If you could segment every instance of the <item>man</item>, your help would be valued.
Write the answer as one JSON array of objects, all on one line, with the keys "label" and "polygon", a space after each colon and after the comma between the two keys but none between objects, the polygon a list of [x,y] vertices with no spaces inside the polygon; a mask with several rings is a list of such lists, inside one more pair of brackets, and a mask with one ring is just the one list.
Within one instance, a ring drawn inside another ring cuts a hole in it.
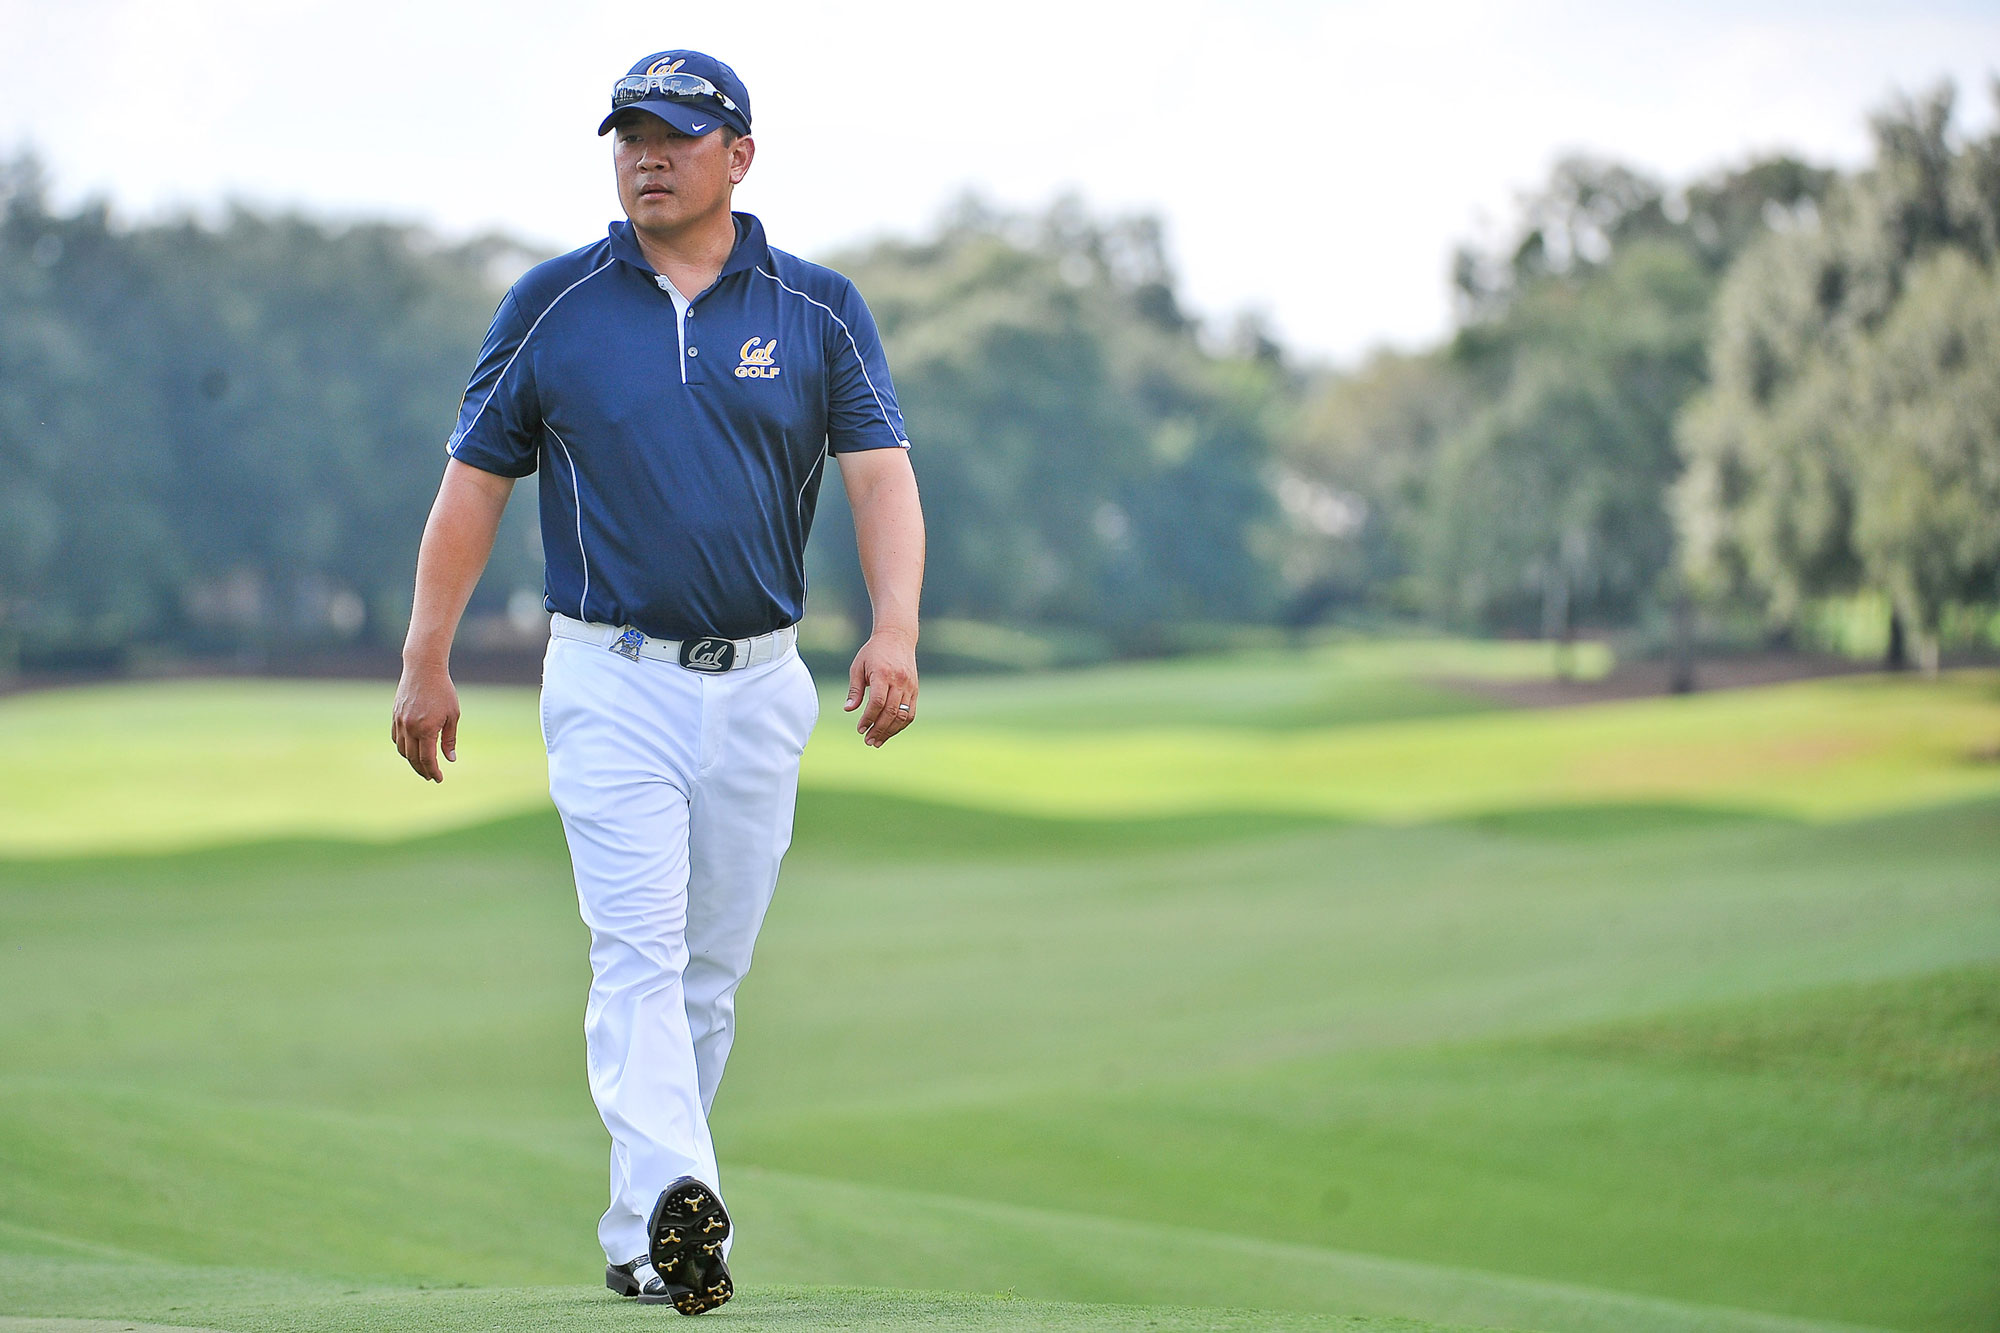
[{"label": "man", "polygon": [[613,1291],[696,1315],[729,1299],[729,1231],[707,1119],[733,1039],[734,1004],[791,835],[799,755],[818,716],[816,692],[793,646],[804,597],[804,549],[827,454],[840,464],[874,612],[874,631],[853,662],[846,705],[867,745],[880,747],[913,721],[918,689],[915,654],[924,533],[906,435],[872,318],[848,279],[768,246],[760,222],[730,205],[755,156],[748,92],[729,66],[693,50],[650,55],[614,84],[609,131],[624,220],[604,240],[531,269],[501,302],[447,446],[451,457],[424,535],[391,735],[418,774],[442,782],[440,759],[454,760],[460,706],[448,671],[448,649],[516,478],[538,470],[550,629],[541,710],[552,794],[566,831],[594,971],[585,1022],[589,1084],[611,1138],[611,1202],[598,1227]]}]

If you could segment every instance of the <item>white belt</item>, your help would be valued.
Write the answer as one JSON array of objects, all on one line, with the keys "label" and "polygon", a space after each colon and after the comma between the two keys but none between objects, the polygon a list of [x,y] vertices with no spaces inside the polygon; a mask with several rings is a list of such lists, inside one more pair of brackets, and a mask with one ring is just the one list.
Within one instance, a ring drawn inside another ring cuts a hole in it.
[{"label": "white belt", "polygon": [[711,674],[765,664],[784,655],[794,646],[797,635],[796,625],[750,639],[734,640],[711,636],[678,641],[647,636],[633,628],[578,620],[558,612],[551,615],[551,635],[600,646],[634,661],[644,658],[673,662],[689,670]]}]

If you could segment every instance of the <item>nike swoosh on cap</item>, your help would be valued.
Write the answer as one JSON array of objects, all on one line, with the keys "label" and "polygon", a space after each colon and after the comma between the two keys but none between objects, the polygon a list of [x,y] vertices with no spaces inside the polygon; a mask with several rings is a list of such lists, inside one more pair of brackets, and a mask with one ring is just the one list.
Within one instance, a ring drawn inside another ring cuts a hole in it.
[{"label": "nike swoosh on cap", "polygon": [[708,124],[704,122],[691,127],[692,130],[698,132],[706,129]]}]

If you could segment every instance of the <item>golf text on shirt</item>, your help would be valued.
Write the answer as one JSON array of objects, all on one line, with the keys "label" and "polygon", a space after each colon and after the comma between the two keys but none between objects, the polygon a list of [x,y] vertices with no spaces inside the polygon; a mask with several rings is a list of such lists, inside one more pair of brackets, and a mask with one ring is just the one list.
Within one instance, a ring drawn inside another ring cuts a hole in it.
[{"label": "golf text on shirt", "polygon": [[582,620],[635,627],[651,636],[749,638],[798,622],[805,597],[804,552],[827,453],[910,447],[875,323],[850,280],[768,245],[758,219],[738,212],[736,243],[716,282],[680,314],[624,221],[613,223],[605,240],[536,266],[514,284],[496,312],[447,447],[454,459],[488,472],[517,478],[539,470],[540,517],[547,570],[546,607]]},{"label": "golf text on shirt", "polygon": [[780,368],[772,363],[777,349],[775,340],[759,348],[760,338],[753,337],[743,345],[739,355],[741,361],[734,374],[740,378],[775,378],[780,372]]}]

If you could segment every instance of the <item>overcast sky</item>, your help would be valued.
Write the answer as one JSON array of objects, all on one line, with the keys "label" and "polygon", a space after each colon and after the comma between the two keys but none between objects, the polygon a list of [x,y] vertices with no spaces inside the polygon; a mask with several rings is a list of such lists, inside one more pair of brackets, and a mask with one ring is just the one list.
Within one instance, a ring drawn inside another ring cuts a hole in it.
[{"label": "overcast sky", "polygon": [[61,201],[103,194],[128,218],[235,197],[341,215],[392,215],[460,234],[497,227],[557,250],[590,242],[616,213],[606,142],[592,136],[614,77],[649,50],[693,46],[732,63],[751,91],[760,154],[737,204],[763,217],[774,243],[815,259],[874,235],[921,232],[963,190],[1028,207],[1074,189],[1096,209],[1161,213],[1191,306],[1215,321],[1256,308],[1302,353],[1347,360],[1376,344],[1418,345],[1448,326],[1447,261],[1454,243],[1505,223],[1514,199],[1567,150],[1607,153],[1677,180],[1780,147],[1846,165],[1866,157],[1866,115],[1894,93],[1957,79],[1964,127],[1993,122],[1989,81],[2000,68],[2000,4],[1986,3],[1473,3],[1455,0],[1362,4],[1269,0],[956,4],[769,0],[727,5],[356,0],[0,0],[0,152],[32,147],[51,169]]}]

